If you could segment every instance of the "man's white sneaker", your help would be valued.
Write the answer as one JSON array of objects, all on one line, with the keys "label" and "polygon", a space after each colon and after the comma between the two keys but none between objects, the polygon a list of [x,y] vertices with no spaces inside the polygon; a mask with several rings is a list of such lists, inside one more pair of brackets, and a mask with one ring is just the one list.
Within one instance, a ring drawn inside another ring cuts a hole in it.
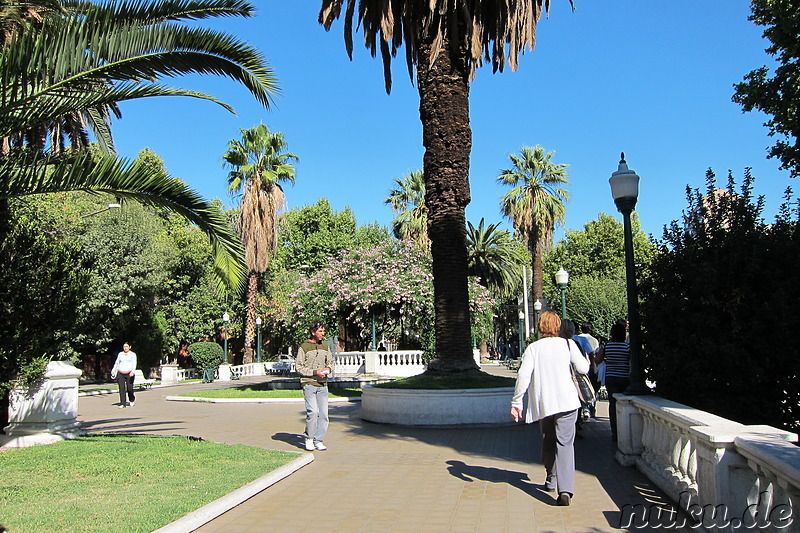
[{"label": "man's white sneaker", "polygon": [[133,401],[129,403],[130,408],[131,407],[134,407],[135,405],[135,401],[134,403]]},{"label": "man's white sneaker", "polygon": [[125,408],[125,405],[124,404],[120,404],[119,407],[121,409]]},{"label": "man's white sneaker", "polygon": [[322,451],[327,450],[327,446],[325,446],[323,442],[319,441],[315,443],[315,445],[317,450]]},{"label": "man's white sneaker", "polygon": [[309,438],[305,438],[305,449],[308,451],[312,451],[316,448],[315,447],[313,439]]}]

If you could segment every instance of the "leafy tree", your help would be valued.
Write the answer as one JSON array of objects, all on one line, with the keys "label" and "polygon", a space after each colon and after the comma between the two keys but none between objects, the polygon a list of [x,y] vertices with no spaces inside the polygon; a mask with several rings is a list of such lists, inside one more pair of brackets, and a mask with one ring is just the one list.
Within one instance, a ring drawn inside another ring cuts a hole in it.
[{"label": "leafy tree", "polygon": [[714,173],[708,170],[706,194],[687,188],[688,207],[684,212],[682,225],[675,221],[665,231],[648,277],[642,282],[642,315],[645,370],[661,396],[747,424],[770,424],[796,431],[800,426],[800,354],[791,342],[775,342],[800,327],[795,307],[800,295],[800,275],[795,265],[800,249],[800,225],[797,206],[789,190],[776,222],[770,226],[762,220],[763,198],[754,198],[752,192],[753,179],[748,168],[739,193],[730,173],[726,190],[717,188]]},{"label": "leafy tree", "polygon": [[[623,223],[607,213],[600,213],[596,219],[585,223],[583,230],[570,230],[558,244],[546,252],[543,259],[544,283],[544,293],[548,302],[560,302],[560,290],[555,283],[554,274],[562,266],[570,273],[570,282],[566,290],[567,315],[572,319],[580,322],[587,321],[593,323],[596,333],[607,337],[612,323],[627,316],[625,273],[624,231]],[[645,276],[656,250],[655,246],[641,230],[638,216],[635,212],[632,216],[634,256],[637,267],[637,277]]]},{"label": "leafy tree", "polygon": [[78,237],[83,253],[83,260],[92,270],[87,297],[78,308],[80,319],[76,321],[72,344],[78,353],[105,353],[126,340],[134,345],[142,367],[157,364],[162,355],[163,331],[154,320],[155,304],[177,259],[177,254],[168,241],[158,238],[163,229],[162,220],[138,204],[129,204],[122,208],[104,212],[87,220],[85,232]]},{"label": "leafy tree", "polygon": [[[406,242],[388,241],[374,248],[358,248],[343,251],[338,257],[319,270],[293,280],[291,291],[285,294],[282,304],[283,314],[279,319],[290,333],[293,341],[298,343],[306,334],[309,321],[320,318],[330,324],[344,324],[343,340],[349,349],[363,349],[369,344],[371,337],[371,325],[374,317],[378,334],[398,338],[408,343],[409,339],[405,332],[425,338],[431,328],[430,317],[433,306],[433,293],[430,257],[425,250]],[[492,309],[488,292],[473,281],[471,285],[472,297],[470,307],[474,319],[473,332],[482,341],[490,336]]]},{"label": "leafy tree", "polygon": [[568,184],[566,164],[556,164],[551,161],[554,151],[547,152],[542,146],[531,147],[523,146],[519,156],[514,154],[508,155],[514,167],[500,171],[498,182],[514,187],[502,196],[500,201],[503,214],[511,220],[517,234],[527,245],[531,254],[534,298],[541,300],[543,295],[542,266],[543,247],[551,242],[555,226],[563,223],[566,210],[565,203],[569,198],[569,193],[560,186]]},{"label": "leafy tree", "polygon": [[501,72],[507,62],[515,70],[519,52],[535,43],[536,25],[544,9],[549,7],[548,0],[502,1],[488,5],[440,0],[429,1],[401,0],[388,4],[382,0],[323,0],[319,20],[327,31],[344,10],[344,36],[346,49],[352,58],[352,31],[363,30],[365,44],[374,57],[379,49],[383,60],[386,91],[391,89],[391,61],[401,44],[406,46],[405,56],[410,76],[415,77],[419,93],[424,146],[423,169],[426,188],[425,204],[428,211],[428,236],[431,242],[434,291],[436,357],[427,368],[431,374],[478,371],[471,352],[471,339],[463,333],[470,328],[465,208],[471,200],[468,181],[471,134],[469,115],[469,84],[477,68],[485,61]]},{"label": "leafy tree", "polygon": [[427,211],[425,203],[425,182],[423,173],[420,169],[409,172],[401,178],[394,178],[395,187],[390,192],[385,202],[390,205],[395,215],[392,225],[392,231],[395,237],[402,240],[407,240],[426,248],[430,248],[430,242],[427,231]]},{"label": "leafy tree", "polygon": [[751,0],[751,15],[749,19],[758,25],[766,27],[762,35],[773,44],[765,50],[780,63],[772,75],[766,66],[753,70],[744,77],[744,81],[735,85],[733,101],[740,104],[745,112],[759,110],[772,117],[764,125],[769,128],[769,134],[778,138],[774,146],[768,151],[769,157],[780,159],[781,168],[790,170],[792,176],[800,176],[800,117],[797,112],[797,107],[800,100],[800,49],[796,46],[800,35],[800,6],[796,2],[784,0]]},{"label": "leafy tree", "polygon": [[479,283],[499,296],[506,297],[516,293],[521,284],[521,271],[520,264],[525,260],[525,256],[507,231],[497,229],[500,224],[491,224],[486,227],[483,217],[477,228],[468,221],[467,240],[469,259],[469,274],[476,277]]},{"label": "leafy tree", "polygon": [[349,207],[339,212],[335,212],[327,199],[323,197],[314,204],[291,210],[282,214],[279,220],[279,240],[278,257],[282,268],[293,270],[301,270],[310,273],[322,268],[342,251],[361,246],[378,244],[390,238],[386,229],[376,224],[359,227],[352,211]]},{"label": "leafy tree", "polygon": [[244,350],[244,364],[253,362],[253,344],[255,336],[255,312],[259,277],[266,269],[278,243],[278,213],[285,205],[285,196],[280,182],[294,183],[295,167],[291,162],[297,160],[297,156],[286,151],[287,145],[281,132],[270,132],[266,125],[261,124],[248,130],[241,129],[242,140],[231,140],[223,158],[226,164],[232,168],[228,180],[228,191],[242,195],[237,228],[245,249],[246,261],[249,269],[245,325]]},{"label": "leafy tree", "polygon": [[0,243],[0,329],[3,333],[0,337],[0,427],[6,426],[8,410],[7,393],[15,384],[18,376],[23,376],[29,384],[41,376],[47,363],[53,355],[63,352],[70,339],[69,331],[77,316],[78,303],[82,300],[87,289],[89,274],[80,257],[80,245],[67,234],[62,219],[53,217],[50,202],[34,202],[26,199],[13,202],[12,229]]},{"label": "leafy tree", "polygon": [[[208,235],[215,250],[215,270],[221,286],[237,287],[245,276],[240,243],[236,240],[221,213],[180,182],[159,171],[117,160],[114,155],[93,156],[90,152],[77,153],[61,150],[60,132],[50,126],[65,123],[66,118],[85,117],[85,122],[71,120],[90,130],[109,149],[113,146],[107,119],[121,101],[152,96],[188,96],[210,100],[232,109],[209,94],[160,84],[164,77],[192,73],[220,73],[244,85],[266,107],[277,89],[274,76],[259,52],[229,35],[195,25],[190,27],[180,22],[223,16],[251,16],[252,5],[236,0],[201,0],[189,3],[157,0],[150,2],[116,2],[101,4],[86,2],[64,2],[64,8],[42,13],[33,32],[30,24],[7,25],[0,54],[0,240],[8,230],[8,199],[27,195],[74,190],[106,192],[176,212],[196,224]],[[49,133],[51,142],[31,142],[33,131]],[[82,138],[86,133],[78,131],[75,136]]]}]

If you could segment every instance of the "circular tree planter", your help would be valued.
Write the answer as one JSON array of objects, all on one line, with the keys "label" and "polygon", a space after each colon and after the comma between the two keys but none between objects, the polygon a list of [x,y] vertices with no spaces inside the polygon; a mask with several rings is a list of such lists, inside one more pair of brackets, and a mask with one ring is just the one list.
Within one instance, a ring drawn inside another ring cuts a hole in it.
[{"label": "circular tree planter", "polygon": [[499,424],[511,422],[510,408],[514,387],[475,389],[429,390],[417,389],[390,389],[364,386],[362,396],[362,418],[367,421],[412,426],[439,426],[481,424]]}]

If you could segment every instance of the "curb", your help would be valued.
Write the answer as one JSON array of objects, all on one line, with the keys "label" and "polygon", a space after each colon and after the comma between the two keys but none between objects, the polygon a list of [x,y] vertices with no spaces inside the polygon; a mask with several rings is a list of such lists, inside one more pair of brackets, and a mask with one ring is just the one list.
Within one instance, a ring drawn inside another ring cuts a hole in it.
[{"label": "curb", "polygon": [[[304,398],[218,398],[198,397],[176,396],[167,396],[165,399],[169,401],[202,402],[203,403],[301,403],[305,401]],[[362,397],[329,397],[328,403],[360,402]]]},{"label": "curb", "polygon": [[275,470],[222,497],[155,531],[155,533],[188,533],[195,530],[252,497],[313,461],[314,457],[312,453],[302,453],[298,458]]}]

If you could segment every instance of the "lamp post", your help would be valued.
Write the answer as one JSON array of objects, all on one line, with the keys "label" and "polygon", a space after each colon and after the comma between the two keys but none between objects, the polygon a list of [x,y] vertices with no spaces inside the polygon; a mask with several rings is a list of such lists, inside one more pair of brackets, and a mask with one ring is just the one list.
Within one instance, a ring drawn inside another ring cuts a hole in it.
[{"label": "lamp post", "polygon": [[536,322],[535,325],[536,339],[539,340],[540,336],[540,332],[538,322],[539,324],[539,318],[542,307],[542,303],[537,299],[533,305],[535,313]]},{"label": "lamp post", "polygon": [[122,206],[118,203],[109,203],[106,207],[102,208],[99,210],[84,215],[83,214],[81,218],[85,218],[96,215],[103,212],[107,211],[111,209],[119,208]]},{"label": "lamp post", "polygon": [[262,356],[262,352],[261,331],[262,321],[261,317],[256,317],[257,333],[257,362],[261,364]]},{"label": "lamp post", "polygon": [[226,311],[222,316],[223,324],[223,357],[222,364],[227,363],[228,353],[228,331],[229,315]]},{"label": "lamp post", "polygon": [[559,287],[561,291],[561,306],[562,310],[561,315],[562,319],[567,318],[566,308],[565,291],[569,281],[569,275],[567,271],[563,269],[563,265],[555,274],[556,282]]},{"label": "lamp post", "polygon": [[624,228],[624,245],[626,264],[626,283],[629,329],[630,353],[630,382],[625,394],[645,394],[649,391],[645,383],[641,359],[640,320],[638,310],[638,299],[636,281],[631,222],[631,214],[636,205],[638,197],[639,176],[633,171],[629,170],[623,152],[618,168],[609,180],[615,204],[623,216]]},{"label": "lamp post", "polygon": [[377,349],[376,327],[375,320],[375,315],[373,310],[372,317],[372,322],[371,326],[372,328],[372,332],[371,351],[376,351]]},{"label": "lamp post", "polygon": [[521,310],[519,313],[519,357],[521,357],[523,352],[525,348],[524,325],[524,321],[525,315]]}]

